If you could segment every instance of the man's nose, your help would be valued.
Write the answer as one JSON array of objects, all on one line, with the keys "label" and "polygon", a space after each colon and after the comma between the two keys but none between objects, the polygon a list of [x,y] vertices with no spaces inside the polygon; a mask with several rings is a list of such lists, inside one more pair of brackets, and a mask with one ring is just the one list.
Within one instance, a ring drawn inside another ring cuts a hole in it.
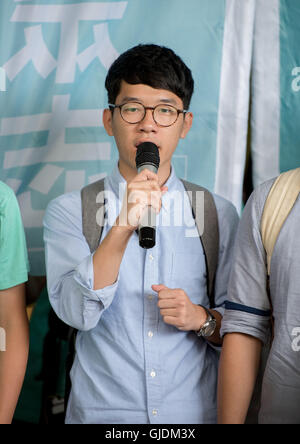
[{"label": "man's nose", "polygon": [[139,123],[139,129],[142,131],[156,131],[157,129],[157,125],[154,119],[153,114],[153,110],[151,109],[146,109],[145,115],[142,121],[140,122]]}]

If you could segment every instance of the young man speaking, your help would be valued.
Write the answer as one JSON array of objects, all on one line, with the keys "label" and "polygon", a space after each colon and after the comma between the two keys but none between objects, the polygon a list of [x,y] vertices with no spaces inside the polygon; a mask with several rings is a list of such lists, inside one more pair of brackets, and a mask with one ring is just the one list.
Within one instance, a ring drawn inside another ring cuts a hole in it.
[{"label": "young man speaking", "polygon": [[[67,410],[66,423],[215,423],[218,352],[211,344],[221,344],[219,333],[222,308],[208,310],[207,269],[203,246],[197,232],[192,236],[186,234],[195,223],[189,201],[183,184],[171,166],[172,156],[181,138],[185,138],[192,124],[192,114],[188,111],[194,84],[190,70],[171,49],[154,45],[139,45],[124,53],[112,64],[106,79],[109,107],[103,114],[103,122],[107,133],[115,138],[120,160],[111,174],[105,179],[104,186],[107,193],[106,216],[100,241],[92,253],[83,232],[83,205],[79,191],[61,196],[50,203],[45,218],[46,259],[49,297],[54,310],[64,322],[77,329],[75,360],[71,372],[72,387]],[[222,198],[214,196],[219,232],[217,266],[214,289],[214,306],[221,306],[225,302],[232,249],[238,218],[234,207]],[[149,249],[140,248],[137,228],[150,205],[157,214],[155,246]],[[160,162],[157,173],[147,168],[137,173],[136,156],[143,145],[148,142],[158,147]],[[95,224],[94,217],[87,216],[89,230]],[[174,194],[185,198],[170,202],[169,196]],[[179,213],[185,217],[182,224],[175,223]],[[159,223],[164,216],[170,224]]]}]

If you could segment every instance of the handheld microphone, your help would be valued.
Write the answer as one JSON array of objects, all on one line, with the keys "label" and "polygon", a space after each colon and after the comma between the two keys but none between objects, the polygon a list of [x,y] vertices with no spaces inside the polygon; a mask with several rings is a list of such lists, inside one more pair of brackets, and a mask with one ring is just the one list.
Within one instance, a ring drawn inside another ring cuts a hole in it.
[{"label": "handheld microphone", "polygon": [[[136,166],[139,173],[145,169],[147,169],[155,173],[157,173],[159,166],[160,161],[158,147],[154,143],[148,142],[144,142],[138,146],[136,156]],[[143,248],[147,249],[151,248],[155,246],[156,234],[155,221],[156,223],[156,212],[150,205],[147,210],[142,217],[138,228],[139,236],[139,245]]]}]

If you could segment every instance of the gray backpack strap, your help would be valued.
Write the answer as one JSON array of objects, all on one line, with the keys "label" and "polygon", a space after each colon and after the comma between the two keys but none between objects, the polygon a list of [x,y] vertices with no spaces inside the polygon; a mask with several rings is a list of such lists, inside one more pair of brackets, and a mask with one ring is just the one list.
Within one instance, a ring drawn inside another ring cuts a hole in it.
[{"label": "gray backpack strap", "polygon": [[[182,182],[188,194],[191,204],[193,214],[203,248],[205,256],[207,272],[207,291],[211,308],[215,307],[214,290],[215,277],[218,263],[219,245],[219,228],[217,211],[213,196],[208,190],[195,184],[185,181],[181,179]],[[196,199],[196,191],[200,191],[204,192],[204,228],[199,219],[201,209],[196,207],[200,204],[199,199]]]},{"label": "gray backpack strap", "polygon": [[82,221],[83,233],[89,246],[91,253],[93,253],[97,248],[99,244],[103,228],[105,216],[104,209],[105,209],[104,194],[104,178],[98,181],[86,186],[81,190],[82,210]]}]

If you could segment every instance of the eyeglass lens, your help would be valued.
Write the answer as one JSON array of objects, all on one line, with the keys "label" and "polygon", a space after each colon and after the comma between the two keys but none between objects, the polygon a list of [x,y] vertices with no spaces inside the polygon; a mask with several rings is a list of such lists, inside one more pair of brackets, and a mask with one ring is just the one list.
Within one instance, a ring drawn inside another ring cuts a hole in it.
[{"label": "eyeglass lens", "polygon": [[[156,123],[162,126],[169,126],[173,124],[177,120],[178,114],[177,109],[170,105],[160,104],[155,107],[152,111],[153,113],[153,117]],[[120,108],[121,114],[124,120],[130,123],[137,123],[143,120],[145,115],[146,111],[145,107],[140,103],[128,102],[130,103],[123,104]]]}]

